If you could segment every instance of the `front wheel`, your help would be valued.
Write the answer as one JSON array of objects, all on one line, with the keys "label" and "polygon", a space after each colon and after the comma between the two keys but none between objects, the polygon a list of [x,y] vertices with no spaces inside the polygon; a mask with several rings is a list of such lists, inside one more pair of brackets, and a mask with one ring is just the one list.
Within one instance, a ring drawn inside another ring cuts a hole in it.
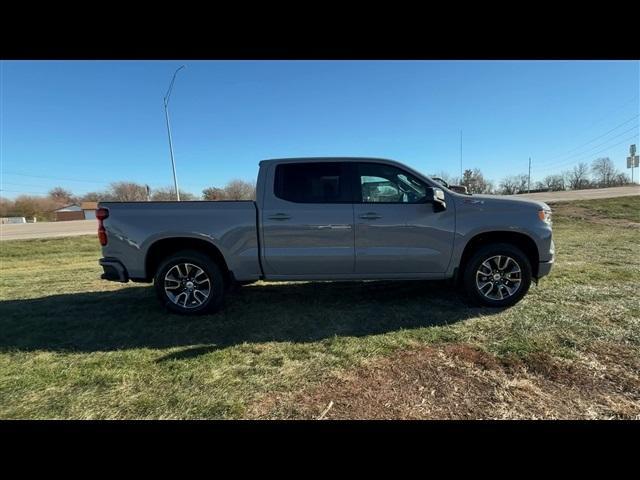
[{"label": "front wheel", "polygon": [[185,250],[169,256],[160,266],[154,278],[154,284],[157,295],[160,301],[169,311],[184,315],[197,315],[216,312],[222,307],[225,289],[222,272],[216,263],[208,256],[197,251]]},{"label": "front wheel", "polygon": [[464,273],[464,283],[467,293],[475,303],[491,307],[506,307],[514,305],[526,294],[531,284],[532,272],[530,262],[520,249],[510,244],[492,244],[480,248],[467,263]]}]

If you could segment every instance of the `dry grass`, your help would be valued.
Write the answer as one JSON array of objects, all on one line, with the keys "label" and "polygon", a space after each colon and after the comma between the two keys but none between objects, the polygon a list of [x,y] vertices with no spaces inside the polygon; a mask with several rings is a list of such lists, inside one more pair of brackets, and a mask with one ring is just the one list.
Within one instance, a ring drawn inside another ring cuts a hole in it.
[{"label": "dry grass", "polygon": [[571,360],[554,357],[547,354],[534,354],[525,358],[511,357],[500,358],[469,344],[453,343],[404,350],[387,357],[377,359],[355,369],[342,372],[306,391],[267,396],[261,403],[255,405],[251,413],[259,418],[316,418],[339,419],[587,419],[601,418],[640,419],[640,349],[603,344]]}]

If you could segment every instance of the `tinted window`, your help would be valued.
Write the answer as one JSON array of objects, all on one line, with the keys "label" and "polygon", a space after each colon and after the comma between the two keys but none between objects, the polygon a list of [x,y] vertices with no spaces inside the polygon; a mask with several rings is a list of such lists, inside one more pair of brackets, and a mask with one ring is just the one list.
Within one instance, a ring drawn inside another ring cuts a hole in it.
[{"label": "tinted window", "polygon": [[361,197],[363,203],[419,203],[424,197],[426,193],[426,185],[412,175],[398,168],[389,165],[370,163],[360,163],[357,168],[357,178],[360,185]]},{"label": "tinted window", "polygon": [[275,187],[275,195],[282,199],[299,203],[334,203],[351,202],[345,164],[328,162],[326,163],[313,163],[283,164],[276,166]]}]

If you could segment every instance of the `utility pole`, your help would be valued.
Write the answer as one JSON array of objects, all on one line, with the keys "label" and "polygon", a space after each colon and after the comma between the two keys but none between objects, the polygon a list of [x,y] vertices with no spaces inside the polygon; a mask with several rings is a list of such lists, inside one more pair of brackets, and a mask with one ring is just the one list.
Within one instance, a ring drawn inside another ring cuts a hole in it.
[{"label": "utility pole", "polygon": [[531,157],[529,157],[529,161],[528,176],[528,193],[530,193],[530,189],[531,173]]},{"label": "utility pole", "polygon": [[640,163],[640,157],[637,155],[635,155],[636,151],[636,145],[632,144],[629,151],[630,155],[627,159],[627,168],[631,168],[631,183],[634,184],[634,168],[638,168]]},{"label": "utility pole", "polygon": [[171,133],[168,110],[168,105],[169,99],[173,86],[178,71],[186,67],[182,64],[175,72],[167,92],[164,98],[164,105],[167,128],[168,134],[170,153],[172,165],[174,181],[174,185],[176,194],[177,201],[180,201],[179,189],[177,179],[175,163],[173,150]]}]

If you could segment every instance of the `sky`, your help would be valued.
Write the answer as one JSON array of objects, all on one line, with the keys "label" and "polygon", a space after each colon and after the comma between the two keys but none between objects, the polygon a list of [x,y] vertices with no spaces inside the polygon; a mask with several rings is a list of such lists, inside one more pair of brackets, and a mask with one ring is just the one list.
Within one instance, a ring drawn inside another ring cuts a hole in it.
[{"label": "sky", "polygon": [[158,188],[174,184],[162,101],[176,67],[186,65],[177,75],[169,109],[179,189],[198,194],[208,186],[222,186],[231,179],[255,180],[261,159],[306,156],[368,156],[396,159],[426,174],[444,172],[459,177],[462,154],[462,168],[478,168],[496,184],[506,175],[527,173],[529,156],[532,162],[532,182],[598,157],[609,156],[620,170],[629,173],[625,165],[630,143],[638,143],[640,106],[640,61],[168,61],[0,61],[0,195],[13,198],[21,193],[41,194],[58,185],[78,194],[105,189],[111,181],[128,180]]}]

